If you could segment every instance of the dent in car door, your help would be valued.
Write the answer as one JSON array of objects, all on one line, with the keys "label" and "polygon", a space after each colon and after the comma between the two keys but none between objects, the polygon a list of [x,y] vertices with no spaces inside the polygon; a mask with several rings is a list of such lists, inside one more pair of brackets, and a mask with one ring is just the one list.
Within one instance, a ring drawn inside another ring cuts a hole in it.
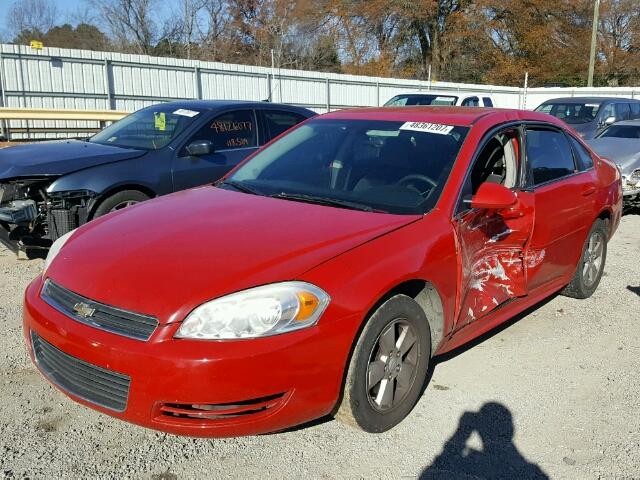
[{"label": "dent in car door", "polygon": [[[180,190],[213,182],[220,178],[257,149],[258,145],[258,126],[254,110],[235,110],[217,115],[188,140],[173,160],[173,170],[172,168],[174,190]],[[191,156],[186,151],[186,146],[196,140],[208,140],[212,142],[214,150],[211,154],[199,156]]]},{"label": "dent in car door", "polygon": [[530,193],[521,191],[517,193],[519,204],[507,211],[499,212],[480,209],[472,209],[462,213],[455,219],[454,226],[457,238],[460,258],[461,278],[460,306],[455,328],[458,329],[483,317],[508,300],[526,295],[527,291],[527,264],[536,260],[527,254],[527,245],[533,228],[534,212],[534,200]]}]

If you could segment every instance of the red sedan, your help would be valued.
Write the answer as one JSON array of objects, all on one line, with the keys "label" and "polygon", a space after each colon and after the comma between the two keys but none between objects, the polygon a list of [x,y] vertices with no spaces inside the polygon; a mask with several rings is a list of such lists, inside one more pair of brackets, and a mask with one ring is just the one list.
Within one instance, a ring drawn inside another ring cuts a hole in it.
[{"label": "red sedan", "polygon": [[406,418],[420,397],[432,357],[464,344],[557,291],[576,298],[588,298],[597,287],[605,266],[607,243],[621,219],[621,178],[614,164],[595,155],[571,129],[548,115],[526,111],[430,107],[366,109],[331,113],[307,121],[257,152],[218,184],[173,194],[102,217],[61,238],[52,248],[43,273],[25,291],[24,333],[33,361],[45,377],[74,400],[121,419],[158,430],[194,436],[234,436],[276,431],[331,414],[368,432],[383,432]]}]

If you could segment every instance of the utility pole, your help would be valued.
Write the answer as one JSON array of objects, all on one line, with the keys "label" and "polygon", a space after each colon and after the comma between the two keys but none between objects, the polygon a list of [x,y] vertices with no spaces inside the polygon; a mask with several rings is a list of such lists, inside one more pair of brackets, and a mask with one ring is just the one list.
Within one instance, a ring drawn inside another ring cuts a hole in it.
[{"label": "utility pole", "polygon": [[595,0],[593,21],[591,42],[590,57],[588,75],[588,81],[587,86],[592,88],[593,84],[596,51],[597,43],[597,34],[598,28],[599,12],[600,0]]}]

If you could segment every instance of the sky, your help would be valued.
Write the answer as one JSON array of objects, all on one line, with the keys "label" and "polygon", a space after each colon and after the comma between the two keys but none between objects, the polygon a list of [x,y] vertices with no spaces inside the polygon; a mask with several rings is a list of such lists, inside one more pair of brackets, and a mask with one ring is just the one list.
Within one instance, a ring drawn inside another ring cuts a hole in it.
[{"label": "sky", "polygon": [[[87,0],[49,0],[55,4],[58,12],[58,24],[70,23],[75,26],[80,19],[87,18],[91,19],[92,13],[92,9]],[[21,0],[0,0],[0,41],[10,41],[10,35],[7,26],[7,22],[6,13],[16,1],[18,2]],[[160,4],[164,7],[158,12],[162,18],[166,16],[172,5],[177,4],[177,0],[161,0]]]}]

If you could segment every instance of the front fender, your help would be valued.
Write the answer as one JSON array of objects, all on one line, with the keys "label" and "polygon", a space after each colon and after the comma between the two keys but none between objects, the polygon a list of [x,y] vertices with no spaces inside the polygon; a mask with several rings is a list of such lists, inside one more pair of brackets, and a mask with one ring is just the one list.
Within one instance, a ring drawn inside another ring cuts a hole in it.
[{"label": "front fender", "polygon": [[332,321],[336,318],[352,318],[357,320],[345,326],[354,340],[368,314],[385,295],[407,281],[420,280],[427,282],[435,289],[441,300],[443,313],[442,324],[444,337],[451,331],[454,315],[456,294],[458,281],[456,245],[453,229],[442,214],[428,214],[420,220],[377,238],[338,256],[306,272],[300,279],[322,287],[332,297],[331,308],[335,315],[319,322]]},{"label": "front fender", "polygon": [[159,195],[166,194],[172,192],[171,160],[164,155],[154,155],[150,152],[143,157],[95,166],[64,175],[51,183],[47,190],[48,194],[63,192],[83,190],[93,192],[97,195],[101,195],[111,190],[127,185],[140,186]]}]

